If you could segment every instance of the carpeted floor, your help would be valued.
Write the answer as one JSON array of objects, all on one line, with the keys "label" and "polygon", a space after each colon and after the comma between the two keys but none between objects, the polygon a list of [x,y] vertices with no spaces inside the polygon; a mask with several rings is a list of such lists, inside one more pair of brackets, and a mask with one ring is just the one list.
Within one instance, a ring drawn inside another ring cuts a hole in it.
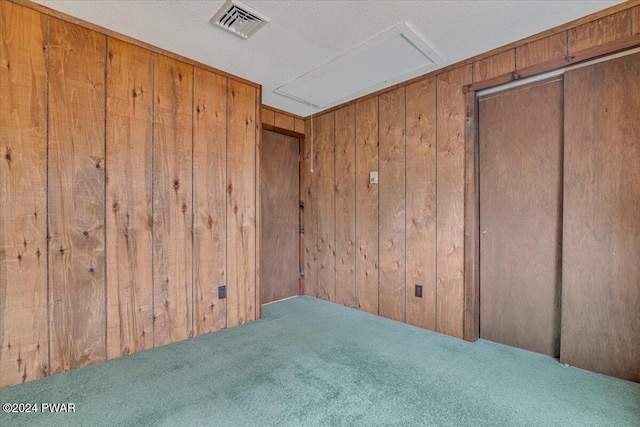
[{"label": "carpeted floor", "polygon": [[0,391],[0,402],[71,402],[75,404],[75,413],[0,414],[0,425],[160,426],[370,426],[374,425],[425,426],[640,426],[640,385],[564,366],[549,357],[481,340],[472,344],[309,297],[299,297],[264,306],[264,320],[117,359]]}]

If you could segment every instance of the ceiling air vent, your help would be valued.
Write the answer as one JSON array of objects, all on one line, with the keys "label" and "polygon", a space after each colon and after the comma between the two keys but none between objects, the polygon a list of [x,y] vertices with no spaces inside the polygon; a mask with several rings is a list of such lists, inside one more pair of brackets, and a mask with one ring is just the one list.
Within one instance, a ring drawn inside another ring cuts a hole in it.
[{"label": "ceiling air vent", "polygon": [[248,39],[267,23],[271,20],[270,19],[248,6],[236,0],[227,0],[222,7],[214,16],[211,21],[215,25],[220,27],[232,33],[245,39]]}]

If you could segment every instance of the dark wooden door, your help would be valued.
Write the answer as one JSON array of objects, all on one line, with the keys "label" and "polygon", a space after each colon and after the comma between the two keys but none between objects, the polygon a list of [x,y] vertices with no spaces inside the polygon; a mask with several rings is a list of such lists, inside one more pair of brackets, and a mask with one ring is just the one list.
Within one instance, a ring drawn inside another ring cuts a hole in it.
[{"label": "dark wooden door", "polygon": [[561,362],[640,383],[640,53],[566,72],[565,112],[566,118],[565,175],[564,188],[565,200],[564,221],[562,338]]},{"label": "dark wooden door", "polygon": [[262,291],[262,303],[267,303],[299,294],[300,263],[299,246],[299,232],[300,228],[299,215],[299,139],[265,130],[263,136],[260,161],[261,221],[261,255],[260,264]]},{"label": "dark wooden door", "polygon": [[561,278],[563,110],[563,82],[561,77],[482,97],[479,102],[480,178],[480,336],[485,339],[557,357],[559,353]]}]

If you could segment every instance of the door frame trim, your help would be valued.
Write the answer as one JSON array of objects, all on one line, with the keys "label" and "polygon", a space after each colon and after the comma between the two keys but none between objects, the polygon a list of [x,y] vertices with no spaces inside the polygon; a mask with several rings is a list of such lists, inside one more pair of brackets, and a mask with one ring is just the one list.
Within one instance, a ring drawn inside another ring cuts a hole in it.
[{"label": "door frame trim", "polygon": [[463,284],[464,292],[463,339],[473,342],[479,339],[480,333],[479,293],[480,249],[479,237],[480,233],[479,208],[480,199],[479,188],[479,149],[478,124],[479,120],[478,107],[478,98],[476,90],[470,90],[464,94],[465,98],[465,122],[464,169],[465,173],[464,196],[464,279]]}]

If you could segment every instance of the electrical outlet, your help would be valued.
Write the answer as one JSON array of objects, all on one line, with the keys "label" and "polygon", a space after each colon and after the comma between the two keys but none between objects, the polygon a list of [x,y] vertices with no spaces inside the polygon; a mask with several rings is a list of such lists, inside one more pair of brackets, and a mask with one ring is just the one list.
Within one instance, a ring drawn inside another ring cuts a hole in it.
[{"label": "electrical outlet", "polygon": [[423,286],[421,285],[415,285],[415,297],[422,298],[423,294]]},{"label": "electrical outlet", "polygon": [[218,299],[226,299],[226,286],[219,286],[218,289]]}]

